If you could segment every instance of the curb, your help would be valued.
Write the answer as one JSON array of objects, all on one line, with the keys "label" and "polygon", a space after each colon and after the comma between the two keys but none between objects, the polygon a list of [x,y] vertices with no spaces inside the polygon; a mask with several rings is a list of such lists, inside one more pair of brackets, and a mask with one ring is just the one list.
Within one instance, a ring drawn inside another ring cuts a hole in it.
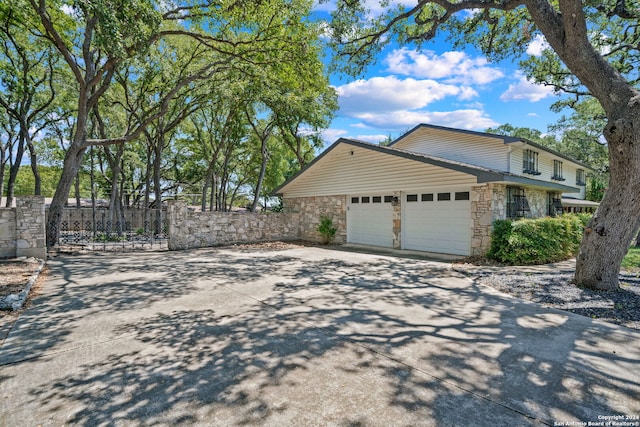
[{"label": "curb", "polygon": [[41,259],[39,266],[29,279],[24,289],[20,292],[16,294],[11,294],[4,297],[0,299],[0,310],[8,310],[17,311],[21,309],[24,304],[29,293],[33,285],[38,278],[46,263],[46,261]]}]

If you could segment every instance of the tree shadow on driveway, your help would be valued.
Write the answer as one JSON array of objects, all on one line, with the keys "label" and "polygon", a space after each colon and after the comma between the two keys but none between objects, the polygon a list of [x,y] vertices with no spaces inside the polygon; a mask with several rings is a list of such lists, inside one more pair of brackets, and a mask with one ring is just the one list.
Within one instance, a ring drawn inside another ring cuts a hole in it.
[{"label": "tree shadow on driveway", "polygon": [[[315,249],[276,251],[266,255],[220,250],[178,255],[167,273],[167,261],[156,257],[139,261],[151,279],[149,287],[120,289],[110,277],[91,299],[92,289],[73,290],[74,277],[94,271],[108,273],[122,267],[84,261],[78,265],[64,264],[66,290],[81,301],[65,308],[73,319],[67,328],[79,328],[85,316],[103,308],[102,316],[121,316],[123,311],[135,313],[166,300],[180,301],[191,293],[211,298],[195,308],[144,312],[115,324],[109,332],[115,344],[101,356],[80,363],[78,367],[26,390],[27,402],[20,402],[44,417],[62,417],[73,425],[151,424],[392,425],[535,425],[574,420],[597,421],[597,415],[639,412],[640,333],[507,298],[449,270],[446,265],[417,260],[326,251]],[[225,291],[252,303],[237,309],[213,306],[219,292]],[[109,284],[114,287],[115,305],[110,305]],[[48,353],[46,357],[63,357]]]}]

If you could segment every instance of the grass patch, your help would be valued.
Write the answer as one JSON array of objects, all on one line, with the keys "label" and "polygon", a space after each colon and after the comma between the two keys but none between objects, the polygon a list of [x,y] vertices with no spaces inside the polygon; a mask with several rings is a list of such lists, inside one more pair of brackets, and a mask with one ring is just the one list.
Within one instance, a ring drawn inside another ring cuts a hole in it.
[{"label": "grass patch", "polygon": [[628,269],[640,269],[640,247],[632,247],[628,252],[622,262],[622,267]]}]

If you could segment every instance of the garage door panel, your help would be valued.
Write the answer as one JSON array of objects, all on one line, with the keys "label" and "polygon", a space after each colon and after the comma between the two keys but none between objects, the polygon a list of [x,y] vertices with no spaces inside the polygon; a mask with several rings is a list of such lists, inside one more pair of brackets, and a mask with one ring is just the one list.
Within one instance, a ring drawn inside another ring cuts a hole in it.
[{"label": "garage door panel", "polygon": [[469,255],[470,251],[471,224],[470,217],[470,200],[454,200],[454,192],[451,193],[451,200],[438,200],[437,191],[429,191],[436,195],[433,200],[425,201],[420,196],[416,202],[403,201],[403,218],[402,225],[403,229],[402,244],[403,248],[407,249],[464,255]]},{"label": "garage door panel", "polygon": [[[390,202],[383,202],[384,198],[380,193],[373,195],[353,195],[348,197],[347,226],[347,242],[354,243],[387,247],[392,247],[393,243],[392,216],[392,207]],[[380,202],[373,203],[376,197]],[[358,203],[353,203],[356,198]],[[363,200],[369,201],[362,204]]]}]

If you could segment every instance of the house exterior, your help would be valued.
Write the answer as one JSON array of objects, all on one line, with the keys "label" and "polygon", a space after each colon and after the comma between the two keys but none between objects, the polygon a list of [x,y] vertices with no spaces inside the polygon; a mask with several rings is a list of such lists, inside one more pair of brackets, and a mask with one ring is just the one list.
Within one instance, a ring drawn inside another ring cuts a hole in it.
[{"label": "house exterior", "polygon": [[584,199],[587,174],[593,170],[589,166],[524,139],[421,124],[385,147],[351,139],[340,139],[303,169],[275,190],[274,194],[282,196],[285,211],[301,213],[301,237],[316,241],[319,236],[315,229],[322,215],[331,217],[338,230],[336,238],[337,243],[352,243],[466,256],[484,254],[489,248],[493,221],[499,219],[553,215],[562,212],[562,197],[578,200]]}]

